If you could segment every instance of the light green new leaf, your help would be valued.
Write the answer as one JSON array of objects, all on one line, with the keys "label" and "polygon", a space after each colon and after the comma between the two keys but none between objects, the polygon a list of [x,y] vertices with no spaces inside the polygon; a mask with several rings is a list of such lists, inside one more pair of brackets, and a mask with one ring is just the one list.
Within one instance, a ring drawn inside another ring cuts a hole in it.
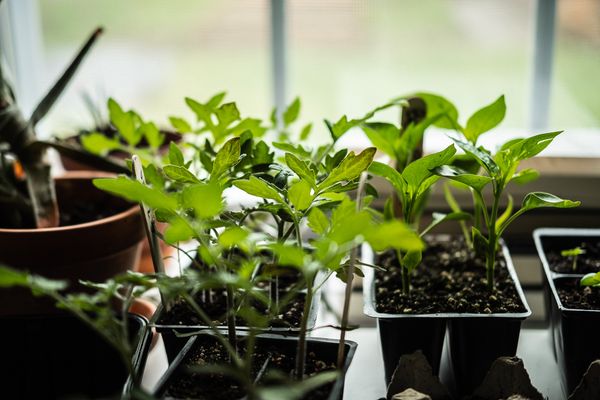
[{"label": "light green new leaf", "polygon": [[210,122],[212,108],[186,96],[185,101],[188,106],[196,115],[198,121],[203,121],[206,123]]},{"label": "light green new leaf", "polygon": [[508,146],[505,150],[510,152],[510,158],[515,161],[519,161],[531,158],[535,156],[545,149],[562,131],[539,134],[532,137],[516,141]]},{"label": "light green new leaf", "polygon": [[288,107],[284,112],[283,114],[283,118],[284,126],[288,126],[292,123],[298,118],[300,111],[301,106],[301,102],[299,98],[296,98]]},{"label": "light green new leaf", "polygon": [[0,287],[6,288],[16,286],[26,286],[28,283],[28,277],[27,273],[19,270],[14,269],[1,265],[0,266]]},{"label": "light green new leaf", "polygon": [[217,153],[213,165],[210,178],[211,180],[218,179],[235,164],[240,160],[240,137],[234,137],[226,142]]},{"label": "light green new leaf", "polygon": [[182,205],[186,208],[190,208],[194,209],[196,216],[206,219],[214,217],[218,215],[222,211],[224,207],[222,195],[222,187],[218,184],[214,182],[202,183],[186,187],[184,189],[182,193]]},{"label": "light green new leaf", "polygon": [[497,126],[504,119],[506,112],[506,107],[504,94],[492,103],[475,112],[468,120],[463,133],[470,142],[474,144],[477,142],[479,136]]},{"label": "light green new leaf", "polygon": [[192,132],[192,128],[190,124],[184,119],[179,117],[173,116],[169,116],[169,120],[171,124],[176,131],[180,133],[187,133]]},{"label": "light green new leaf", "polygon": [[287,165],[300,179],[304,180],[313,187],[315,186],[315,179],[314,172],[301,160],[292,154],[287,152],[285,155],[285,161]]},{"label": "light green new leaf", "polygon": [[518,212],[522,212],[538,208],[546,207],[561,208],[571,208],[579,206],[582,203],[579,201],[573,201],[561,198],[552,194],[543,192],[533,192],[528,194],[527,194],[523,200],[521,209]]},{"label": "light green new leaf", "polygon": [[281,243],[275,243],[268,246],[279,259],[279,265],[292,266],[302,268],[306,260],[306,256],[305,251],[301,248],[294,245],[288,245]]},{"label": "light green new leaf", "polygon": [[272,146],[280,150],[286,151],[296,155],[299,157],[304,158],[310,158],[311,156],[311,152],[305,149],[303,146],[299,145],[294,146],[294,145],[288,143],[278,142],[274,142],[273,141]]},{"label": "light green new leaf", "polygon": [[361,127],[371,142],[375,147],[394,159],[396,158],[396,152],[394,144],[400,137],[400,132],[398,128],[392,124],[386,123],[374,122],[372,123],[365,123],[361,124]]},{"label": "light green new leaf", "polygon": [[119,104],[113,99],[109,98],[108,102],[109,116],[111,122],[127,142],[129,144],[133,146],[137,145],[141,139],[141,134],[136,130],[134,117],[133,113],[123,111]]},{"label": "light green new leaf", "polygon": [[180,217],[177,217],[171,220],[164,233],[164,240],[169,244],[174,244],[178,242],[184,242],[192,239],[195,235],[194,231],[187,221]]},{"label": "light green new leaf", "polygon": [[169,145],[169,152],[168,154],[169,162],[174,165],[179,166],[184,166],[185,164],[184,157],[181,151],[177,145],[173,142],[172,141]]},{"label": "light green new leaf", "polygon": [[311,194],[311,187],[309,183],[303,180],[301,180],[294,183],[288,190],[288,198],[292,205],[299,211],[303,211],[307,209],[312,204],[313,198]]},{"label": "light green new leaf", "polygon": [[172,180],[177,182],[184,183],[197,183],[201,182],[197,177],[186,168],[185,167],[171,164],[168,164],[163,167],[163,171],[166,176]]},{"label": "light green new leaf", "polygon": [[89,152],[98,155],[103,156],[114,150],[120,149],[121,145],[118,138],[111,138],[107,137],[103,134],[98,132],[94,132],[89,134],[81,136],[81,143],[83,148]]},{"label": "light green new leaf", "polygon": [[319,190],[322,190],[332,186],[339,182],[352,180],[358,178],[363,171],[367,170],[373,160],[376,149],[372,147],[370,147],[361,152],[360,154],[356,155],[351,151],[342,162],[330,172],[326,179],[318,185]]},{"label": "light green new leaf", "polygon": [[401,262],[402,267],[407,269],[409,273],[413,271],[416,267],[418,267],[422,260],[422,251],[416,251],[412,250],[414,251],[409,251],[402,257]]},{"label": "light green new leaf", "polygon": [[227,127],[233,122],[240,119],[240,113],[235,103],[226,103],[216,109],[215,113],[219,122],[219,125],[223,127]]},{"label": "light green new leaf", "polygon": [[312,123],[307,123],[309,124],[305,125],[301,131],[299,138],[301,142],[302,141],[306,140],[309,136],[312,130]]},{"label": "light green new leaf", "polygon": [[232,227],[223,231],[219,236],[219,242],[222,247],[228,249],[241,244],[248,236],[249,232],[239,227]]},{"label": "light green new leaf", "polygon": [[536,170],[532,168],[526,168],[514,174],[511,180],[512,181],[518,184],[524,184],[528,183],[537,179],[540,175],[539,171]]},{"label": "light green new leaf", "polygon": [[456,145],[460,147],[464,151],[471,156],[485,169],[491,177],[497,177],[500,173],[500,169],[492,157],[482,148],[473,146],[471,143],[461,141],[457,139],[451,138]]},{"label": "light green new leaf", "polygon": [[445,166],[438,167],[433,170],[434,173],[438,175],[464,184],[472,188],[478,192],[481,192],[486,185],[492,182],[492,178],[487,176],[471,174],[457,167],[452,166],[448,165],[443,165]]},{"label": "light green new leaf", "polygon": [[426,103],[427,109],[427,116],[444,115],[439,120],[435,121],[434,125],[446,129],[460,129],[458,122],[458,112],[455,106],[448,100],[441,96],[430,93],[417,93],[416,96],[420,97]]},{"label": "light green new leaf", "polygon": [[148,206],[155,209],[161,209],[174,212],[177,207],[177,203],[176,199],[168,195],[157,189],[148,187],[137,181],[124,177],[116,178],[101,178],[93,180],[93,185],[100,189],[117,195],[133,202],[142,202]]},{"label": "light green new leaf", "polygon": [[506,209],[503,212],[497,219],[495,224],[495,228],[496,232],[498,232],[500,228],[504,223],[511,216],[513,209],[513,205],[514,203],[513,198],[509,193],[508,196],[508,201]]},{"label": "light green new leaf", "polygon": [[434,228],[444,222],[451,221],[462,221],[470,219],[472,215],[466,212],[454,212],[446,214],[434,212],[432,215],[432,222],[421,232],[419,236],[422,237],[424,236]]},{"label": "light green new leaf", "polygon": [[213,96],[207,101],[206,106],[211,109],[213,109],[219,106],[223,100],[226,95],[226,92],[219,92]]},{"label": "light green new leaf", "polygon": [[374,161],[370,166],[368,171],[373,174],[384,178],[390,182],[398,193],[404,193],[406,190],[406,183],[404,179],[400,173],[390,166],[386,164]]},{"label": "light green new leaf", "polygon": [[277,189],[262,179],[252,176],[247,180],[238,180],[233,182],[233,185],[244,191],[249,194],[254,196],[259,197],[266,199],[270,199],[274,200],[278,202],[282,202],[282,199]]},{"label": "light green new leaf", "polygon": [[308,226],[317,234],[322,235],[326,232],[329,227],[329,221],[326,215],[319,208],[315,207],[310,212],[308,216]]},{"label": "light green new leaf", "polygon": [[435,168],[449,163],[456,151],[455,146],[451,145],[439,152],[425,156],[415,160],[406,167],[402,173],[402,176],[407,183],[407,189],[412,193],[417,193],[425,180],[432,176]]},{"label": "light green new leaf", "polygon": [[583,278],[579,281],[581,286],[585,286],[600,287],[600,272],[596,272],[598,273],[589,273],[582,277]]},{"label": "light green new leaf", "polygon": [[389,249],[397,249],[407,251],[422,251],[425,247],[423,242],[416,233],[405,224],[398,220],[390,220],[371,227],[365,234],[365,239],[375,251],[381,251]]}]

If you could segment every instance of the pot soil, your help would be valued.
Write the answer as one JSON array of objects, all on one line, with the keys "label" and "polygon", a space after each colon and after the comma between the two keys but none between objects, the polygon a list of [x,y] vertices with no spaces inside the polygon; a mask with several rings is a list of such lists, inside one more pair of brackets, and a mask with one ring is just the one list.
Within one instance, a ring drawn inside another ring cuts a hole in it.
[{"label": "pot soil", "polygon": [[[183,350],[169,368],[157,386],[155,394],[160,397],[173,398],[224,400],[244,398],[245,392],[238,382],[222,374],[194,371],[190,369],[217,364],[225,364],[229,361],[227,354],[212,334],[201,334],[189,339]],[[283,337],[275,335],[263,334],[257,336],[256,345],[253,352],[252,375],[259,383],[267,386],[275,383],[268,378],[271,373],[278,372],[286,377],[290,377],[295,365],[296,338]],[[335,370],[338,342],[330,339],[307,338],[306,377],[324,371]],[[346,358],[341,376],[334,382],[315,389],[302,398],[309,400],[325,399],[330,400],[342,398],[344,375],[349,366],[357,346],[355,342],[346,342]],[[238,345],[243,353],[247,336],[238,336]]]},{"label": "pot soil", "polygon": [[[592,344],[597,342],[600,329],[600,288],[580,287],[579,281],[585,272],[595,272],[600,259],[597,251],[600,240],[600,229],[575,229],[543,228],[534,231],[534,239],[545,277],[546,300],[547,310],[551,328],[554,353],[561,371],[562,383],[565,394],[572,393],[576,388],[585,372],[593,361],[600,358],[600,349]],[[577,247],[586,248],[586,253],[578,256],[576,271],[581,273],[574,273],[571,259],[560,256],[560,251]]]},{"label": "pot soil", "polygon": [[[94,177],[107,176],[100,173],[80,172],[68,174],[55,180],[59,206],[65,222],[78,222],[74,225],[40,229],[0,229],[0,263],[53,279],[65,279],[71,282],[70,290],[81,291],[82,287],[78,284],[79,280],[102,282],[115,275],[135,267],[139,259],[141,241],[144,237],[144,233],[139,208],[94,187],[91,181]],[[28,290],[19,288],[0,289],[0,316],[13,315],[55,313],[55,308],[52,302],[33,297]]]},{"label": "pot soil", "polygon": [[386,252],[376,259],[376,264],[385,267],[387,271],[368,272],[364,287],[365,297],[365,314],[377,318],[382,347],[387,384],[401,355],[421,350],[432,367],[434,374],[440,373],[441,356],[447,327],[447,354],[451,370],[440,375],[453,376],[453,381],[448,384],[457,394],[469,394],[476,388],[495,359],[502,356],[515,356],[521,321],[531,314],[518,281],[506,246],[502,245],[502,251],[498,254],[495,275],[496,288],[492,294],[488,291],[485,276],[484,260],[477,259],[467,249],[462,240],[445,236],[426,237],[427,247],[417,273],[411,280],[411,294],[402,294],[401,274],[395,254]]},{"label": "pot soil", "polygon": [[[49,399],[82,398],[94,399],[119,398],[123,392],[129,391],[131,380],[119,354],[94,331],[77,319],[69,315],[55,315],[42,317],[0,317],[0,340],[3,345],[2,357],[0,357],[0,376],[2,376],[2,397],[9,399]],[[150,331],[145,329],[148,322],[143,318],[130,313],[129,322],[132,343],[135,350],[133,360],[134,371],[139,377],[144,367],[150,342]]]}]

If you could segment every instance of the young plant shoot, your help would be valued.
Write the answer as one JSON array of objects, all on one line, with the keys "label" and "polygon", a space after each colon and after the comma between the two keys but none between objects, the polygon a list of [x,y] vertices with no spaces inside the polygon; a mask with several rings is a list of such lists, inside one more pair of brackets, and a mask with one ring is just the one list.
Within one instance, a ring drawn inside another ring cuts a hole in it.
[{"label": "young plant shoot", "polygon": [[572,270],[574,273],[577,269],[577,264],[578,256],[582,255],[586,253],[585,249],[584,249],[580,247],[575,247],[575,248],[563,250],[561,252],[561,256],[566,257],[571,257],[572,261]]}]

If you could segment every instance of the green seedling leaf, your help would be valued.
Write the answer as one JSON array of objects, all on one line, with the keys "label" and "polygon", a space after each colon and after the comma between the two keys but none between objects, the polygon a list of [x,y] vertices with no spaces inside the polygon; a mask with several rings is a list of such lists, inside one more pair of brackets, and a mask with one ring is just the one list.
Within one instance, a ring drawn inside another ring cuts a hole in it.
[{"label": "green seedling leaf", "polygon": [[241,152],[240,147],[240,139],[238,136],[227,141],[222,147],[216,155],[211,172],[211,180],[216,179],[220,179],[220,177],[239,161]]},{"label": "green seedling leaf", "polygon": [[16,286],[27,286],[28,282],[28,273],[14,269],[1,265],[0,266],[0,287],[6,288]]},{"label": "green seedling leaf", "polygon": [[288,107],[284,112],[283,114],[283,118],[284,126],[288,126],[297,120],[300,110],[301,106],[301,102],[299,98],[296,98]]},{"label": "green seedling leaf", "polygon": [[248,237],[249,233],[245,230],[239,227],[231,227],[222,232],[218,239],[221,246],[224,248],[228,249],[233,247],[238,246]]},{"label": "green seedling leaf", "polygon": [[585,249],[583,249],[580,247],[576,247],[572,249],[562,250],[561,252],[561,256],[566,257],[573,257],[581,255],[586,253]]},{"label": "green seedling leaf", "polygon": [[176,199],[155,188],[151,188],[135,180],[124,177],[116,178],[101,178],[93,180],[93,185],[100,189],[117,195],[133,202],[142,202],[151,208],[165,210],[175,212],[177,205]]},{"label": "green seedling leaf", "polygon": [[316,207],[314,207],[310,212],[308,216],[308,225],[316,234],[323,235],[328,230],[329,226],[329,221],[327,217],[323,212],[323,211]]},{"label": "green seedling leaf", "polygon": [[133,113],[123,111],[119,104],[113,99],[109,98],[108,102],[109,116],[111,122],[127,142],[130,146],[136,146],[141,139],[141,133],[136,130],[134,115]]},{"label": "green seedling leaf", "polygon": [[182,204],[184,208],[193,208],[197,217],[208,219],[217,216],[224,208],[222,193],[223,191],[221,186],[214,182],[208,183],[201,183],[185,187],[182,193]]},{"label": "green seedling leaf", "polygon": [[273,162],[274,157],[274,153],[270,152],[270,148],[265,142],[261,140],[254,147],[252,151],[252,165],[260,165],[269,164]]},{"label": "green seedling leaf", "polygon": [[305,125],[301,131],[300,135],[299,137],[300,141],[305,141],[309,136],[312,130],[312,123],[308,123],[310,124]]},{"label": "green seedling leaf", "polygon": [[589,273],[582,277],[580,281],[580,285],[583,286],[600,287],[600,272],[596,272],[598,273]]},{"label": "green seedling leaf", "polygon": [[213,96],[207,101],[206,106],[210,109],[214,109],[218,107],[226,96],[226,92],[220,92]]},{"label": "green seedling leaf", "polygon": [[296,246],[279,243],[275,243],[269,246],[268,246],[279,259],[279,265],[292,266],[300,268],[304,266],[306,259],[306,255],[303,249]]},{"label": "green seedling leaf", "polygon": [[563,199],[555,195],[543,192],[534,192],[527,194],[523,200],[521,209],[518,211],[521,213],[530,210],[538,208],[546,207],[563,208],[571,208],[579,206],[582,203],[579,201],[574,201]]},{"label": "green seedling leaf", "polygon": [[178,132],[183,134],[192,132],[193,130],[191,126],[185,119],[179,117],[173,116],[169,116],[169,120],[174,129]]},{"label": "green seedling leaf", "polygon": [[384,220],[389,221],[389,220],[393,220],[395,219],[394,202],[392,197],[390,197],[385,201],[383,214],[384,216]]},{"label": "green seedling leaf", "polygon": [[235,103],[225,103],[216,109],[215,113],[218,120],[220,126],[225,127],[229,126],[233,122],[240,119],[240,114]]},{"label": "green seedling leaf", "polygon": [[516,141],[508,145],[504,151],[510,152],[510,158],[515,161],[519,161],[531,158],[535,156],[545,149],[562,131],[540,134],[539,134],[532,137]]},{"label": "green seedling leaf", "polygon": [[356,156],[353,152],[350,152],[342,162],[330,172],[326,179],[318,185],[318,189],[321,191],[338,183],[344,181],[349,181],[358,178],[362,172],[368,169],[372,162],[376,149],[372,147],[366,149]]},{"label": "green seedling leaf", "polygon": [[418,93],[415,95],[419,97],[426,103],[427,109],[427,116],[443,115],[444,116],[434,123],[435,126],[446,129],[456,129],[460,130],[460,126],[458,123],[458,112],[455,106],[450,101],[443,97],[432,93]]},{"label": "green seedling leaf", "polygon": [[288,198],[292,205],[299,211],[303,211],[307,209],[312,204],[313,198],[311,194],[311,186],[307,181],[301,180],[293,184],[288,190]]},{"label": "green seedling leaf", "polygon": [[233,182],[233,185],[244,191],[249,194],[254,196],[259,197],[266,199],[271,199],[281,203],[282,199],[277,189],[262,179],[252,176],[247,180],[238,180]]},{"label": "green seedling leaf", "polygon": [[147,122],[141,124],[139,129],[141,133],[146,139],[151,148],[157,149],[163,144],[165,137],[159,130],[153,122]]},{"label": "green seedling leaf", "polygon": [[174,165],[179,166],[184,166],[185,164],[184,157],[181,151],[177,145],[173,142],[172,141],[169,145],[169,152],[168,154],[169,162]]},{"label": "green seedling leaf", "polygon": [[118,138],[108,138],[103,134],[98,132],[94,132],[89,134],[81,136],[81,143],[83,148],[89,152],[97,155],[104,156],[110,152],[122,148]]},{"label": "green seedling leaf", "polygon": [[536,170],[531,168],[526,168],[514,174],[511,180],[512,181],[518,184],[524,184],[528,183],[537,179],[540,175],[539,171]]},{"label": "green seedling leaf", "polygon": [[463,133],[468,140],[473,144],[476,144],[479,136],[484,133],[492,129],[501,123],[505,116],[506,112],[506,107],[504,95],[501,95],[497,100],[475,112],[468,120]]},{"label": "green seedling leaf", "polygon": [[488,246],[489,246],[488,241],[477,228],[472,226],[472,236],[473,248],[476,254],[483,255],[487,254]]},{"label": "green seedling leaf", "polygon": [[398,220],[390,220],[374,226],[369,229],[365,234],[365,239],[375,251],[382,251],[388,249],[397,249],[407,251],[421,251],[426,247],[418,235],[404,223]]},{"label": "green seedling leaf", "polygon": [[406,188],[407,184],[401,174],[389,165],[374,161],[369,168],[369,172],[373,174],[384,178],[390,182],[398,193],[403,193],[407,190]]},{"label": "green seedling leaf", "polygon": [[422,251],[408,251],[402,258],[401,263],[402,267],[407,269],[409,273],[413,271],[416,267],[418,267],[421,262],[422,258]]},{"label": "green seedling leaf", "polygon": [[424,182],[433,175],[433,170],[438,167],[449,163],[456,151],[456,150],[452,144],[445,149],[439,152],[425,156],[414,161],[407,166],[402,173],[402,176],[407,183],[407,189],[412,193],[422,192],[426,188],[422,188]]},{"label": "green seedling leaf", "polygon": [[315,178],[314,173],[306,164],[291,153],[285,153],[285,161],[288,167],[301,179],[307,182],[310,186],[315,187]]},{"label": "green seedling leaf", "polygon": [[213,108],[207,105],[205,105],[193,99],[186,96],[185,101],[188,106],[196,115],[198,121],[210,122],[211,113]]},{"label": "green seedling leaf", "polygon": [[457,167],[452,166],[448,165],[443,165],[445,166],[437,167],[432,171],[437,175],[442,176],[447,178],[461,183],[471,187],[478,192],[481,192],[486,185],[492,182],[492,178],[487,176],[471,174]]},{"label": "green seedling leaf", "polygon": [[446,214],[434,212],[432,215],[432,221],[429,226],[428,226],[420,233],[420,237],[422,237],[440,224],[447,221],[462,221],[470,219],[472,217],[471,214],[464,212],[454,212]]},{"label": "green seedling leaf", "polygon": [[163,171],[166,176],[172,180],[181,183],[200,183],[201,181],[192,173],[185,167],[171,164],[163,166]]},{"label": "green seedling leaf", "polygon": [[187,221],[180,217],[177,217],[171,220],[164,233],[164,240],[169,244],[174,244],[178,242],[184,242],[189,240],[195,237],[195,230],[191,227]]},{"label": "green seedling leaf", "polygon": [[499,230],[502,226],[508,219],[511,215],[513,210],[513,198],[509,193],[508,196],[508,201],[507,206],[503,213],[497,218],[495,226],[496,232],[499,232]]},{"label": "green seedling leaf", "polygon": [[311,156],[311,152],[307,150],[303,147],[300,145],[295,146],[287,143],[278,142],[274,142],[273,141],[272,146],[276,148],[293,154],[301,158],[310,158]]},{"label": "green seedling leaf", "polygon": [[486,152],[483,148],[476,147],[470,143],[461,141],[457,139],[451,138],[455,144],[472,157],[486,170],[491,177],[497,177],[500,173],[500,169],[490,154]]},{"label": "green seedling leaf", "polygon": [[392,124],[386,123],[374,122],[372,123],[365,123],[361,124],[361,127],[371,142],[375,147],[391,157],[396,158],[395,142],[400,138],[400,132],[398,128]]}]

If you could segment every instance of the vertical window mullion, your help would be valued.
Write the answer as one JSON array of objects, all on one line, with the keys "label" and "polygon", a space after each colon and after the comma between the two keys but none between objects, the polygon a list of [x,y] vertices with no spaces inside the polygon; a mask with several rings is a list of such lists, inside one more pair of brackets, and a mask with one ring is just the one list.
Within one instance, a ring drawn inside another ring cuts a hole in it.
[{"label": "vertical window mullion", "polygon": [[282,119],[281,116],[285,109],[286,101],[286,88],[287,83],[286,68],[287,68],[286,61],[286,0],[271,0],[271,47],[272,69],[272,81],[273,99],[276,109],[277,122],[281,124]]}]

